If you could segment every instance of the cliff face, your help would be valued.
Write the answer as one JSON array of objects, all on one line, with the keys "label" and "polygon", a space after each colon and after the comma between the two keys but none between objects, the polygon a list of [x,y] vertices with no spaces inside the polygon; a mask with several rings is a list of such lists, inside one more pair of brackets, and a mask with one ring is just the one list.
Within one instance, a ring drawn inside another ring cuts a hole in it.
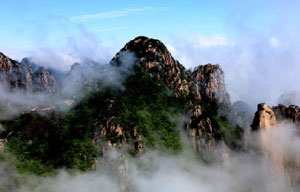
[{"label": "cliff face", "polygon": [[207,65],[197,67],[192,73],[193,80],[195,83],[197,88],[203,97],[209,99],[207,100],[212,101],[215,99],[220,103],[230,104],[230,101],[229,96],[225,89],[224,76],[224,74],[220,66],[218,65],[207,64]]},{"label": "cliff face", "polygon": [[30,63],[20,63],[9,58],[4,55],[5,54],[0,53],[0,79],[4,84],[8,84],[10,88],[15,89],[27,91],[39,92],[43,92],[54,93],[55,91],[55,78],[47,70],[42,67],[38,67],[36,70]]}]

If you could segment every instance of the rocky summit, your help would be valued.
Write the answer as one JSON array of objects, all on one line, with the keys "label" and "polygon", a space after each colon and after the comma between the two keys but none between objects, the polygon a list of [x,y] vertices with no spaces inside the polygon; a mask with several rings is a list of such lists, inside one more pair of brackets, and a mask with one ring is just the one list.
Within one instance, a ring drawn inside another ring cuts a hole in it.
[{"label": "rocky summit", "polygon": [[55,79],[51,73],[42,67],[38,67],[37,69],[33,68],[29,62],[21,63],[11,59],[4,55],[5,54],[0,53],[0,77],[2,84],[7,85],[11,88],[17,90],[29,91],[38,92],[42,92],[55,93]]},{"label": "rocky summit", "polygon": [[197,67],[193,72],[187,71],[184,66],[174,59],[166,47],[161,41],[142,36],[136,38],[125,45],[116,56],[112,59],[111,64],[114,65],[118,65],[120,53],[126,51],[134,52],[138,60],[135,65],[140,66],[150,73],[151,76],[155,79],[162,79],[170,89],[174,90],[177,97],[190,97],[194,100],[201,100],[201,98],[206,99],[211,101],[215,99],[219,102],[230,103],[229,96],[225,91],[224,74],[219,65],[215,65],[209,64]]}]

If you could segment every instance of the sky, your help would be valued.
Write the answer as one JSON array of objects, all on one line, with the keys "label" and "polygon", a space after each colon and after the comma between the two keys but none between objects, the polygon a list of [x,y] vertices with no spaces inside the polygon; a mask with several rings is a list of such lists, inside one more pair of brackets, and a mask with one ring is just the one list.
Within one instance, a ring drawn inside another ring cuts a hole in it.
[{"label": "sky", "polygon": [[33,0],[11,0],[1,2],[0,51],[12,58],[19,60],[26,56],[35,58],[39,64],[57,68],[63,70],[68,70],[71,64],[79,60],[90,59],[105,63],[126,43],[137,36],[142,35],[161,40],[168,48],[176,59],[180,61],[186,68],[193,68],[201,64],[211,63],[220,64],[224,71],[227,89],[233,101],[240,100],[246,100],[254,106],[259,102],[268,102],[275,105],[279,96],[290,91],[300,90],[296,80],[300,72],[300,50],[298,46],[300,42],[299,34],[300,26],[300,1],[294,0],[254,0],[250,1],[232,0],[142,0],[116,0],[112,1],[94,0],[76,1],[72,0],[53,0],[49,1]]},{"label": "sky", "polygon": [[[37,47],[50,46],[62,46],[69,37],[76,37],[83,28],[94,33],[102,40],[105,45],[116,46],[120,46],[137,36],[142,35],[165,40],[172,35],[191,36],[189,35],[200,34],[207,36],[220,35],[225,35],[229,32],[228,27],[228,20],[231,16],[234,8],[230,3],[235,1],[215,0],[216,1],[201,0],[190,0],[184,1],[180,0],[134,0],[136,1],[128,0],[127,1],[119,0],[109,1],[97,0],[73,1],[69,0],[53,0],[49,1],[31,0],[12,0],[2,2],[0,16],[2,18],[2,30],[0,30],[0,41],[2,46],[6,48],[23,49],[33,49]],[[256,9],[252,16],[255,21],[254,28],[272,24],[276,16],[273,9],[266,6],[264,9]],[[246,5],[237,8],[249,12]],[[254,18],[260,16],[259,20]]]}]

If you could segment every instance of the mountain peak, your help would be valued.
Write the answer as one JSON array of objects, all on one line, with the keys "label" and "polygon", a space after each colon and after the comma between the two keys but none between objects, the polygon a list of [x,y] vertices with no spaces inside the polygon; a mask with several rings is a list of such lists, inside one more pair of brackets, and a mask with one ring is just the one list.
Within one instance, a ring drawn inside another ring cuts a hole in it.
[{"label": "mountain peak", "polygon": [[[1,70],[0,79],[1,81],[10,85],[10,88],[17,89],[28,90],[32,90],[35,92],[40,92],[44,91],[49,92],[54,92],[55,80],[54,78],[46,69],[38,67],[30,62],[30,59],[24,59],[22,64],[16,61],[11,59],[2,53],[0,51],[0,72]],[[37,69],[38,70],[33,70],[33,66]]]},{"label": "mountain peak", "polygon": [[224,75],[220,66],[211,64],[203,65],[198,66],[192,73],[186,71],[184,66],[174,59],[164,44],[159,40],[150,38],[143,36],[139,36],[128,42],[112,60],[111,65],[120,65],[120,60],[121,52],[125,52],[128,51],[134,53],[137,58],[137,60],[135,64],[143,68],[150,73],[151,76],[155,79],[162,79],[170,89],[174,90],[176,97],[185,97],[189,95],[196,100],[200,100],[204,97],[210,100],[217,99],[219,102],[230,103],[228,95],[225,90]]},{"label": "mountain peak", "polygon": [[164,63],[165,65],[169,65],[173,66],[177,63],[176,62],[167,48],[160,40],[150,38],[143,36],[139,36],[132,40],[127,43],[121,50],[122,51],[130,51],[135,53],[135,54],[138,58],[142,58],[147,62],[153,62]]},{"label": "mountain peak", "polygon": [[164,54],[170,54],[168,50],[164,44],[159,40],[150,38],[143,36],[139,36],[132,40],[127,43],[121,51],[125,51],[128,50],[132,51],[136,53],[138,57],[143,56],[145,56],[145,53],[153,53],[158,52]]}]

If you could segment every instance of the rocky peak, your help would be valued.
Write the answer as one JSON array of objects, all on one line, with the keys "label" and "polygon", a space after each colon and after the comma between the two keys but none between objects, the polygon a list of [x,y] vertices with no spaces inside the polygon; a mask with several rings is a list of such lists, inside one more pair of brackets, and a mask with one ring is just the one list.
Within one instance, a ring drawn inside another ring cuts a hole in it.
[{"label": "rocky peak", "polygon": [[173,58],[171,54],[163,43],[158,40],[149,38],[142,36],[140,36],[127,43],[111,61],[111,65],[120,65],[120,52],[129,51],[134,53],[138,59],[136,64],[146,69],[154,79],[162,79],[170,89],[174,90],[176,97],[186,97],[188,96],[195,101],[200,101],[203,97],[210,101],[215,99],[219,102],[228,104],[230,103],[228,94],[226,93],[224,79],[224,73],[219,65],[208,64],[199,66],[192,72],[186,71],[183,65]]},{"label": "rocky peak", "polygon": [[223,103],[229,104],[230,102],[229,96],[226,92],[225,88],[224,75],[223,71],[219,65],[216,65],[208,64],[206,65],[202,65],[196,68],[192,73],[193,79],[195,80],[196,84],[199,88],[201,95],[205,97],[210,100],[217,99],[218,102]]},{"label": "rocky peak", "polygon": [[31,64],[29,59],[22,60],[23,64],[9,58],[2,53],[0,53],[0,78],[3,83],[10,85],[11,88],[24,90],[26,91],[31,90],[35,92],[41,92],[43,91],[51,93],[55,91],[55,79],[49,71],[44,68],[40,68],[35,65]]},{"label": "rocky peak", "polygon": [[[2,53],[0,53],[0,72],[1,70],[0,78],[3,83],[6,84],[10,85],[13,88],[18,88],[25,89],[27,88],[27,84],[26,83],[29,77],[28,72],[30,72],[30,68],[26,67],[22,68],[22,65],[16,61],[11,59],[7,57]],[[30,80],[29,82],[28,80],[29,84],[31,84]]]},{"label": "rocky peak", "polygon": [[263,103],[258,105],[258,108],[251,126],[253,130],[257,130],[261,128],[273,128],[276,124],[281,122],[284,121],[289,121],[298,124],[300,124],[300,110],[299,106],[291,105],[288,107],[284,105],[280,105],[270,108],[267,104]]},{"label": "rocky peak", "polygon": [[16,61],[12,60],[4,55],[4,54],[0,52],[0,68],[1,72],[3,72],[12,70],[13,67],[20,66]]},{"label": "rocky peak", "polygon": [[251,126],[252,128],[252,130],[257,130],[261,128],[270,129],[274,128],[276,124],[276,119],[277,119],[275,114],[273,110],[267,104],[263,103],[262,103],[257,106],[257,111],[255,114],[253,122]]},{"label": "rocky peak", "polygon": [[[173,66],[173,67],[179,64],[177,61],[175,61],[171,54],[165,46],[161,41],[155,39],[151,39],[143,36],[140,36],[127,43],[121,50],[122,51],[128,51],[128,50],[135,53],[138,58],[142,58],[146,62],[158,62],[154,64],[157,64],[163,66],[161,67],[168,66]],[[183,69],[183,65],[179,67]],[[151,65],[147,67],[151,67]]]},{"label": "rocky peak", "polygon": [[118,65],[121,63],[120,60],[121,52],[129,51],[135,54],[138,59],[136,63],[137,65],[142,67],[148,71],[153,78],[158,79],[162,79],[170,88],[174,90],[176,95],[179,96],[184,94],[184,92],[189,92],[188,87],[188,82],[183,79],[184,71],[184,67],[177,61],[173,58],[171,54],[165,46],[161,41],[155,39],[151,39],[143,36],[140,36],[129,42],[121,49],[119,53],[112,59],[111,64],[114,65]]}]

